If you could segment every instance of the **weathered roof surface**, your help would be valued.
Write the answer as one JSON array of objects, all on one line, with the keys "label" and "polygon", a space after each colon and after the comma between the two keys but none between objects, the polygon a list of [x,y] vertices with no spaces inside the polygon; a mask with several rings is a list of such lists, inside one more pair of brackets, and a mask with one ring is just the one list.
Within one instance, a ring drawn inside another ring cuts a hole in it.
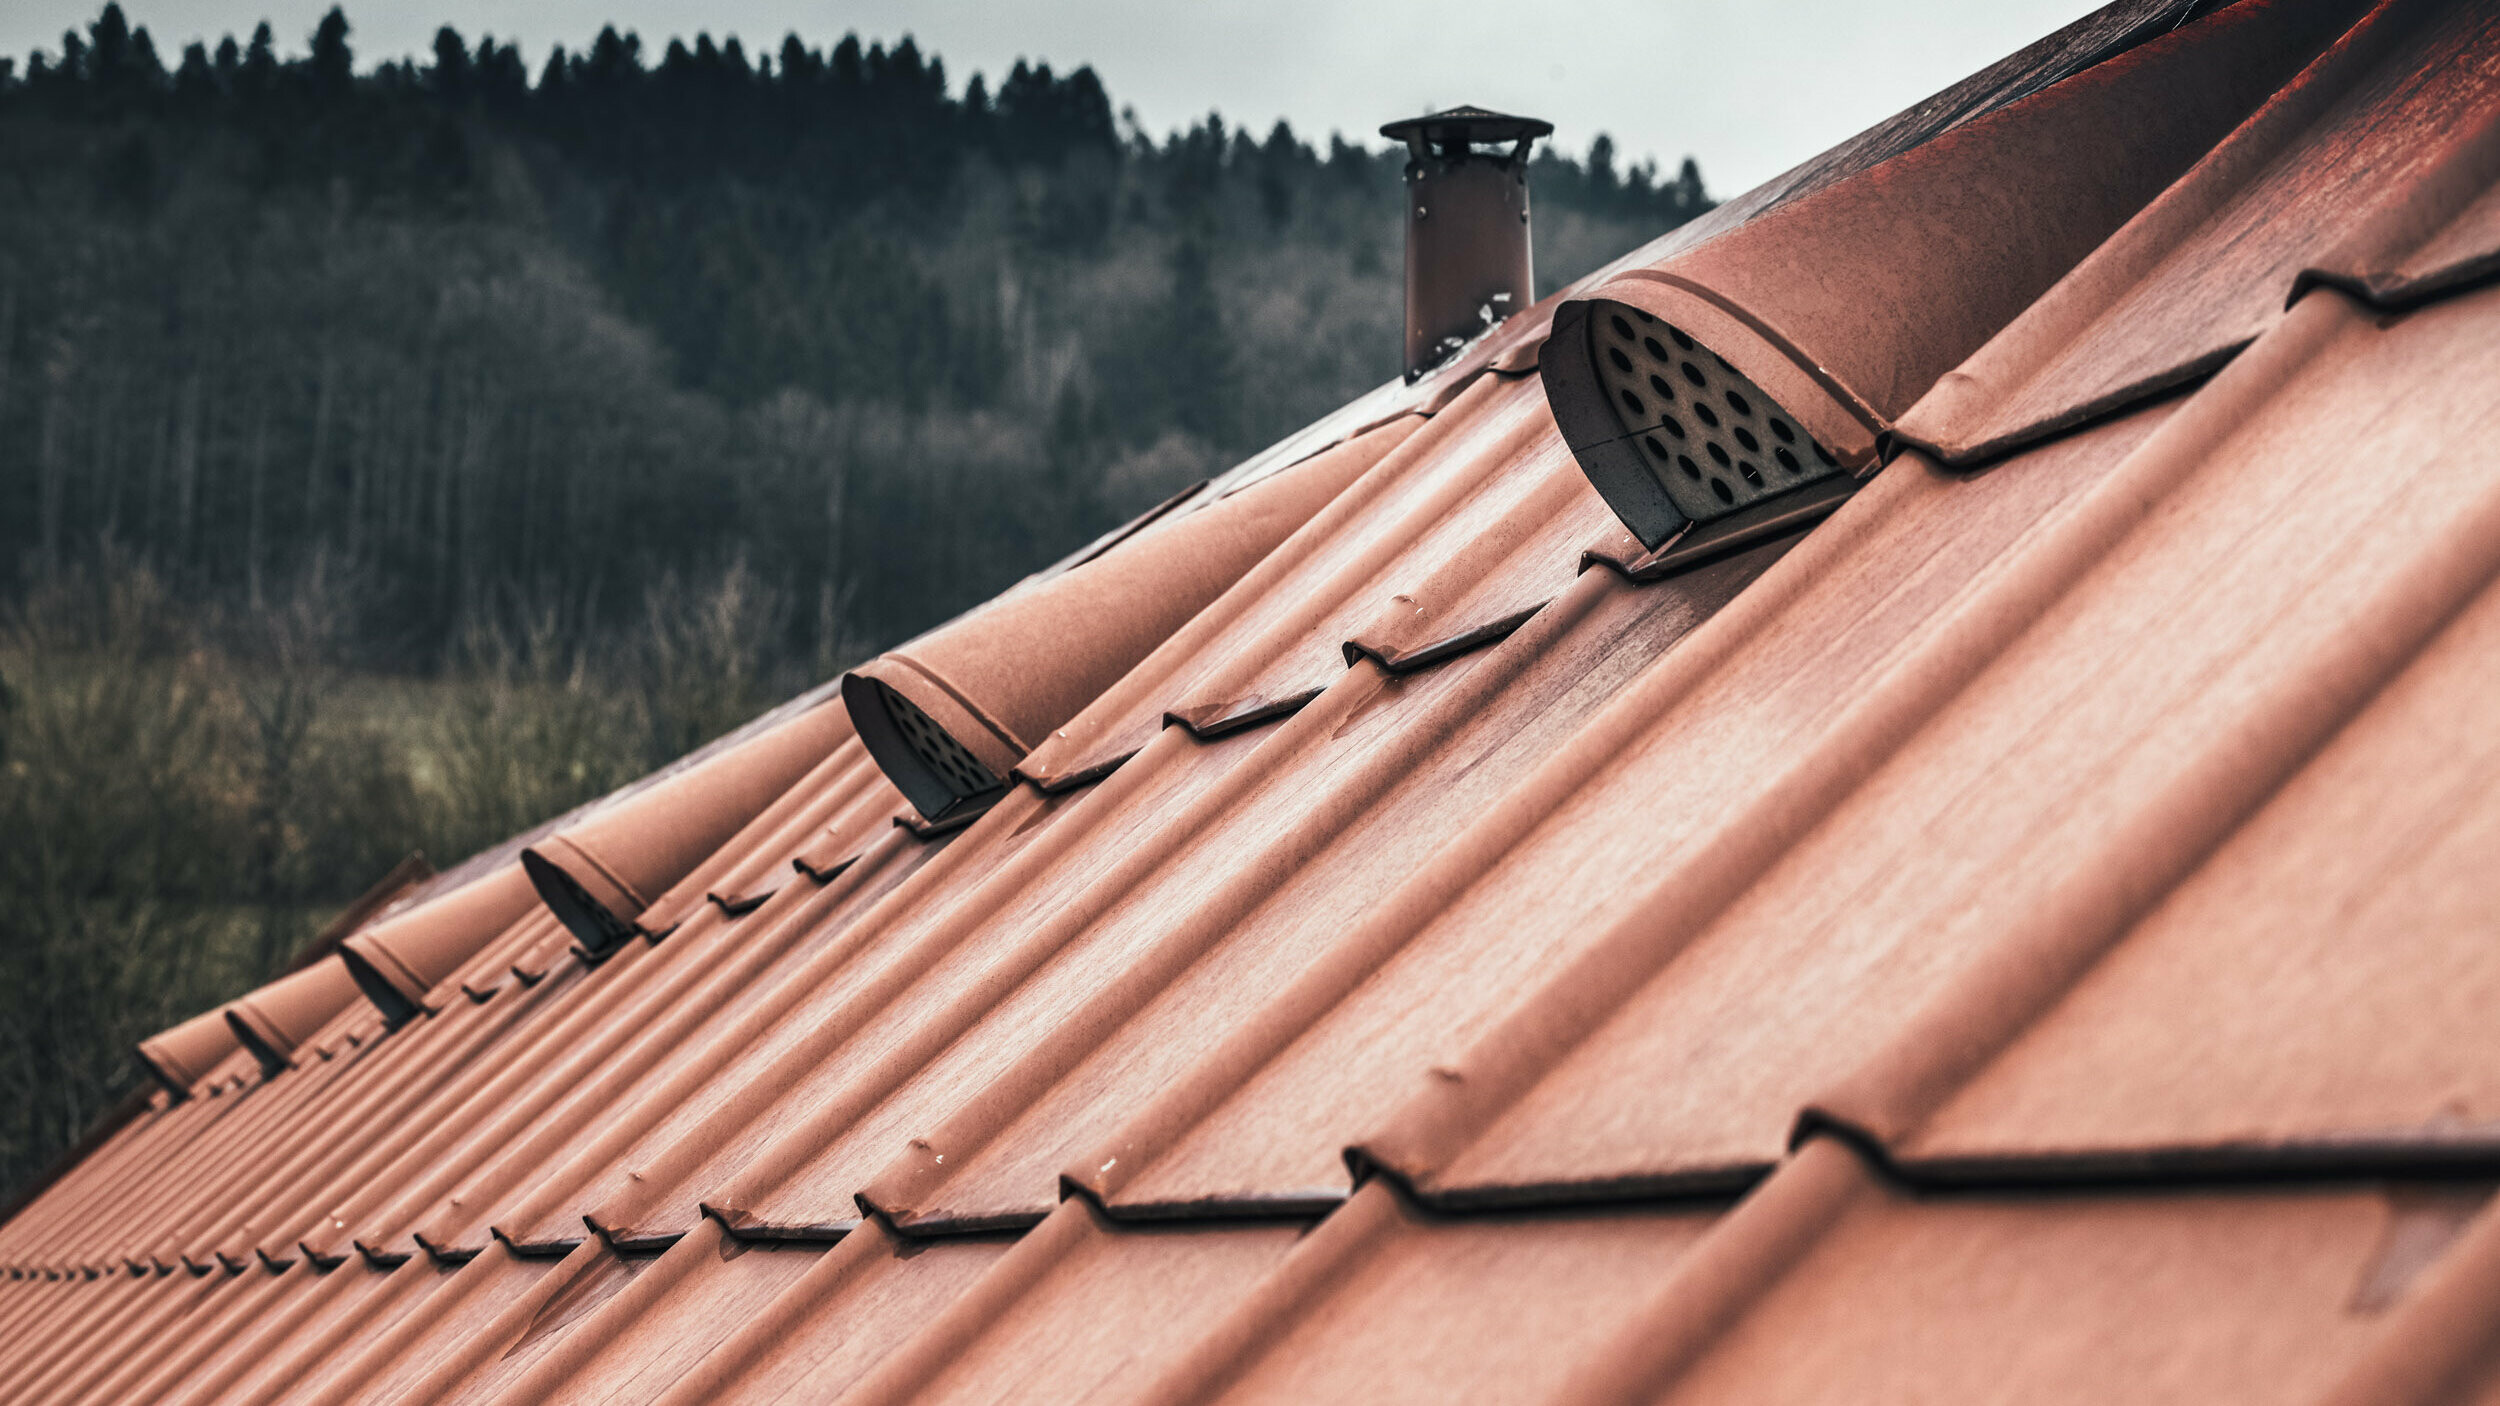
[{"label": "weathered roof surface", "polygon": [[[274,1064],[237,1045],[180,1097],[159,1096],[0,1228],[0,1399],[37,1401],[1780,1400],[2447,1401],[2489,1394],[2500,1300],[2500,1050],[2486,1014],[2500,997],[2500,715],[2500,23],[2470,3],[2117,6],[1575,286],[1667,275],[1789,347],[1834,337],[1876,456],[1840,496],[1722,550],[1642,552],[1564,449],[1535,376],[1552,299],[1413,386],[1391,386],[1174,505],[1183,514],[1280,475],[1347,471],[1347,486],[1017,765],[1018,783],[970,822],[920,823],[849,733],[615,934],[494,908],[518,846],[447,876],[384,917],[462,959],[396,1027],[360,998]],[[1915,272],[1949,300],[1958,268],[2029,301],[1875,338],[1790,287],[1775,327],[1757,291],[1779,261],[1844,239],[1823,221],[1991,164],[2007,134],[2127,129],[2149,92],[2226,70],[2131,168],[2124,145],[2092,155],[2140,185],[2080,248],[2007,230],[1993,260],[1926,259]],[[1074,573],[1151,540],[1148,528],[1053,568]]]},{"label": "weathered roof surface", "polygon": [[2488,63],[2500,14],[2476,5],[2382,4],[2373,10],[1990,345],[1942,382],[1902,424],[1904,434],[1957,462],[1977,461],[2208,372],[2277,322],[2292,298],[2307,286],[2328,282],[2382,306],[2404,307],[2489,274],[2500,243],[2500,203],[2490,195],[2500,171],[2500,78]]}]

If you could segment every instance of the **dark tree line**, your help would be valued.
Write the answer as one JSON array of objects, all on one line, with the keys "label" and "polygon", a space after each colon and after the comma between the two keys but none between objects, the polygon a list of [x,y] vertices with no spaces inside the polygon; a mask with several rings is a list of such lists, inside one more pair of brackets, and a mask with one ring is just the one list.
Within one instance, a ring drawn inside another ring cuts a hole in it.
[{"label": "dark tree line", "polygon": [[[48,571],[110,533],[187,589],[250,601],[320,557],[352,566],[373,594],[364,636],[383,663],[428,668],[471,621],[522,600],[588,625],[631,606],[637,581],[742,555],[810,603],[787,623],[791,641],[857,649],[928,624],[1138,506],[1385,377],[1396,353],[1395,152],[1203,121],[1158,140],[1120,119],[1096,74],[1027,64],[957,87],[911,40],[748,52],[737,39],[672,41],[657,55],[612,28],[529,69],[515,46],[441,30],[429,58],[356,69],[348,20],[333,9],[298,53],[282,53],[268,26],[167,58],[111,4],[90,25],[0,78],[0,549]],[[1585,161],[1543,152],[1535,165],[1549,283],[1707,208],[1697,172],[1621,171],[1602,137]]]}]

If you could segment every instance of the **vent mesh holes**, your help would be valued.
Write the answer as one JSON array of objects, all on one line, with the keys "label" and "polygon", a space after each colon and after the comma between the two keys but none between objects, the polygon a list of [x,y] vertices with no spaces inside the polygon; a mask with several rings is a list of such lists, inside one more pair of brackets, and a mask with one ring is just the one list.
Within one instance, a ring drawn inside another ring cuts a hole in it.
[{"label": "vent mesh holes", "polygon": [[973,754],[900,693],[880,682],[877,687],[889,717],[915,754],[938,775],[953,794],[960,798],[977,796],[998,789],[1003,784]]},{"label": "vent mesh holes", "polygon": [[1623,303],[1600,301],[1593,322],[1599,374],[1622,425],[1641,447],[1646,465],[1678,509],[1691,520],[1708,521],[1793,487],[1838,473],[1837,462],[1760,389],[1681,330]]}]

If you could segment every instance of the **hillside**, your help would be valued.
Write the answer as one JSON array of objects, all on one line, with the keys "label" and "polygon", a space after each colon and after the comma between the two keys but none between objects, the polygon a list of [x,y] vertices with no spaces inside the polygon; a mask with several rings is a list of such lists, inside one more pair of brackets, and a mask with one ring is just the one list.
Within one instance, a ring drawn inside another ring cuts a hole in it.
[{"label": "hillside", "polygon": [[[320,552],[371,582],[370,622],[396,665],[430,667],[468,623],[520,599],[589,624],[631,609],[642,581],[743,556],[800,600],[789,642],[845,653],[925,627],[1072,544],[1380,382],[1397,367],[1397,152],[1231,128],[1217,114],[1160,140],[1122,121],[1095,74],[1026,67],[957,85],[909,40],[812,48],[793,35],[768,56],[704,36],[655,56],[613,29],[527,73],[515,49],[442,31],[431,63],[354,71],[348,21],[334,10],[300,57],[280,58],[267,32],[164,60],[113,6],[0,89],[0,444],[0,553],[60,560],[107,531],[189,589],[258,600]],[[1603,145],[1586,162],[1548,153],[1536,165],[1541,273],[1549,287],[1706,208],[1698,175],[1617,174]]]},{"label": "hillside", "polygon": [[[329,914],[414,848],[443,863],[675,756],[794,690],[967,606],[1104,529],[1388,378],[1399,362],[1398,153],[1376,145],[1238,130],[1214,114],[1169,135],[1143,132],[1094,73],[1027,66],[958,82],[910,40],[646,45],[611,29],[526,69],[514,47],[442,31],[429,62],[357,67],[348,19],[335,10],[295,54],[261,31],[169,57],[112,5],[53,52],[0,63],[0,743],[0,1183],[18,1180],[130,1083],[129,1040],[266,975]],[[1603,139],[1590,153],[1536,158],[1539,281],[1549,288],[1708,208],[1698,169],[1620,171]]]}]

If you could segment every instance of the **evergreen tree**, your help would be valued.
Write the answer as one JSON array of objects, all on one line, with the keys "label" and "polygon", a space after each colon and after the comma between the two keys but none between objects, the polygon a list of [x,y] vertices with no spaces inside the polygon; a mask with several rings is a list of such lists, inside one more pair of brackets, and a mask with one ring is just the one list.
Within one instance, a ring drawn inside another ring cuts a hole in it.
[{"label": "evergreen tree", "polygon": [[1164,339],[1173,373],[1166,389],[1173,421],[1184,430],[1218,443],[1229,442],[1234,416],[1234,369],[1232,347],[1215,281],[1212,254],[1203,238],[1185,234],[1176,244],[1172,258],[1172,287]]},{"label": "evergreen tree", "polygon": [[349,91],[353,74],[353,55],[347,41],[350,27],[341,7],[334,5],[318,23],[310,41],[309,73],[315,93],[325,101],[334,102]]},{"label": "evergreen tree", "polygon": [[263,20],[256,27],[245,51],[235,87],[248,103],[264,100],[274,88],[278,66],[274,46],[274,38],[269,23]]},{"label": "evergreen tree", "polygon": [[566,96],[565,91],[569,69],[567,51],[560,44],[552,46],[542,68],[538,82],[538,93],[552,106],[562,103]]},{"label": "evergreen tree", "polygon": [[453,27],[446,25],[438,29],[432,44],[434,62],[426,77],[427,83],[438,96],[454,101],[464,99],[471,90],[471,61],[466,43]]},{"label": "evergreen tree", "polygon": [[[184,112],[195,116],[205,111],[219,95],[221,84],[203,43],[195,41],[185,47],[179,68],[173,78],[173,90],[177,104]],[[230,37],[226,45],[231,50]]]}]

